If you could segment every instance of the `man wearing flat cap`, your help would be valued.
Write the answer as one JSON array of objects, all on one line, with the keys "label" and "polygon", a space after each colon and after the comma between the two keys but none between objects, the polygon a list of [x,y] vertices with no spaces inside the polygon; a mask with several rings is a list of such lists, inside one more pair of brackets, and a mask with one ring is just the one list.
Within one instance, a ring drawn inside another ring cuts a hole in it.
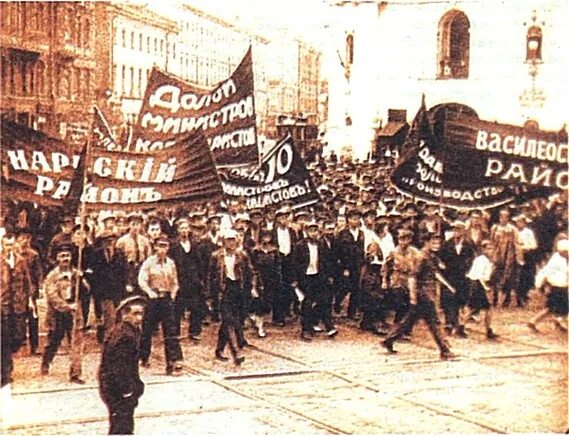
[{"label": "man wearing flat cap", "polygon": [[151,255],[152,249],[149,239],[142,234],[143,222],[143,218],[141,214],[137,212],[133,212],[127,216],[128,228],[128,232],[119,238],[116,244],[116,248],[124,253],[129,266],[127,272],[127,288],[128,292],[132,292],[138,289],[137,278],[138,272],[143,261]]},{"label": "man wearing flat cap", "polygon": [[334,305],[334,309],[336,313],[340,313],[343,300],[348,293],[350,297],[347,314],[350,319],[357,319],[360,302],[360,291],[359,287],[360,279],[360,270],[364,263],[365,249],[365,237],[364,233],[361,229],[361,212],[356,209],[352,209],[347,213],[348,228],[341,230],[337,236],[337,253],[341,271],[340,290],[336,297]]},{"label": "man wearing flat cap", "polygon": [[300,238],[297,232],[291,227],[290,223],[291,209],[285,207],[276,211],[272,239],[277,246],[281,259],[283,285],[281,289],[275,290],[274,297],[272,321],[276,325],[281,327],[285,325],[285,319],[292,303],[293,297],[292,283],[295,275],[293,249]]},{"label": "man wearing flat cap", "polygon": [[112,232],[101,233],[98,239],[97,247],[93,252],[88,265],[88,278],[91,285],[91,291],[96,303],[100,305],[101,309],[101,324],[97,326],[97,341],[102,344],[106,333],[110,331],[116,319],[116,307],[124,296],[126,292],[127,277],[126,274],[128,266],[127,260],[122,252],[116,249],[117,235]]},{"label": "man wearing flat cap", "polygon": [[218,334],[218,340],[215,352],[216,359],[222,361],[229,360],[223,353],[228,344],[235,365],[239,365],[244,361],[244,357],[238,355],[238,348],[244,347],[247,343],[244,337],[242,324],[240,318],[240,311],[244,293],[250,294],[257,286],[257,278],[247,254],[242,250],[238,250],[238,233],[232,229],[227,229],[223,235],[223,247],[212,254],[208,273],[207,288],[210,294],[218,294],[220,299],[221,323]]},{"label": "man wearing flat cap", "polygon": [[[73,327],[73,320],[76,309],[77,311],[76,283],[78,272],[72,265],[72,245],[64,244],[56,247],[56,257],[57,265],[46,277],[43,285],[46,295],[47,305],[46,324],[48,331],[48,342],[42,355],[41,374],[46,376],[49,372],[49,367],[52,362],[67,331],[71,331]],[[85,384],[78,374],[71,372],[69,381],[79,384]],[[88,287],[87,282],[81,278],[80,287]]]},{"label": "man wearing flat cap", "polygon": [[331,313],[332,297],[330,285],[332,281],[332,268],[330,252],[326,244],[320,237],[319,226],[315,220],[311,220],[306,225],[305,229],[307,236],[296,245],[294,254],[296,263],[296,280],[294,287],[299,287],[303,294],[300,311],[302,328],[300,336],[302,340],[310,341],[314,332],[314,327],[322,320],[328,336],[333,338],[338,332],[332,322]]},{"label": "man wearing flat cap", "polygon": [[147,296],[149,300],[146,309],[141,344],[141,353],[140,358],[144,366],[148,366],[152,342],[152,336],[158,324],[161,324],[164,341],[166,369],[167,375],[179,375],[182,370],[183,356],[178,337],[176,333],[174,304],[179,288],[178,278],[176,266],[173,260],[167,256],[170,245],[168,238],[164,235],[157,239],[155,246],[155,254],[146,259],[141,266],[138,276],[138,283],[141,289]]},{"label": "man wearing flat cap", "polygon": [[142,296],[131,296],[121,302],[117,308],[117,322],[109,332],[105,340],[98,373],[99,391],[101,398],[109,410],[109,434],[133,434],[134,428],[134,411],[144,391],[144,384],[140,378],[138,362],[139,358],[139,343],[144,312],[145,300]]},{"label": "man wearing flat cap", "polygon": [[456,292],[452,292],[444,285],[441,290],[441,304],[445,317],[445,327],[447,334],[451,335],[454,331],[459,337],[466,337],[464,327],[459,322],[459,312],[468,302],[468,290],[469,286],[466,275],[476,255],[476,249],[473,243],[465,237],[465,223],[461,221],[457,220],[452,223],[453,233],[452,238],[444,242],[440,252],[439,256],[444,266],[442,273],[447,280],[452,285]]},{"label": "man wearing flat cap", "polygon": [[47,256],[49,264],[53,267],[56,263],[55,258],[55,254],[56,248],[62,245],[72,243],[73,230],[75,222],[74,218],[70,215],[66,215],[61,218],[60,225],[61,231],[53,236],[48,246],[47,252]]}]

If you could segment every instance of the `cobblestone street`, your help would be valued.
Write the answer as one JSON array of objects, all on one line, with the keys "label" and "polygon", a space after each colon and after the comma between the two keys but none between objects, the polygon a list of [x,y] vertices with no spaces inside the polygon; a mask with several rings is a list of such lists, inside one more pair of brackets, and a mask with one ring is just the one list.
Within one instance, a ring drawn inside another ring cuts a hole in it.
[{"label": "cobblestone street", "polygon": [[[486,342],[480,325],[471,323],[469,339],[451,339],[452,347],[458,358],[452,361],[441,361],[425,326],[421,324],[414,330],[412,342],[397,343],[398,355],[388,356],[380,346],[377,336],[362,333],[352,321],[341,319],[337,321],[340,333],[335,340],[322,336],[308,344],[297,339],[298,327],[290,325],[281,330],[270,326],[268,338],[258,340],[251,329],[247,331],[252,346],[243,350],[246,360],[241,368],[212,359],[217,325],[205,327],[202,343],[196,344],[182,339],[186,368],[182,377],[165,376],[162,344],[156,335],[150,369],[140,368],[147,388],[136,411],[135,432],[139,434],[173,434],[190,433],[211,434],[233,433],[237,427],[242,434],[294,433],[298,434],[443,433],[495,433],[562,432],[567,430],[567,337],[546,323],[540,326],[540,334],[531,333],[524,324],[534,310],[501,309],[496,316],[496,326],[501,338],[496,342]],[[24,350],[17,356],[12,401],[4,410],[12,410],[5,422],[12,434],[104,434],[107,430],[107,412],[98,395],[96,380],[99,355],[92,333],[86,335],[86,354],[82,362],[86,386],[75,386],[67,382],[69,350],[66,344],[55,359],[50,375],[42,378],[39,374],[40,357],[28,356]]]}]

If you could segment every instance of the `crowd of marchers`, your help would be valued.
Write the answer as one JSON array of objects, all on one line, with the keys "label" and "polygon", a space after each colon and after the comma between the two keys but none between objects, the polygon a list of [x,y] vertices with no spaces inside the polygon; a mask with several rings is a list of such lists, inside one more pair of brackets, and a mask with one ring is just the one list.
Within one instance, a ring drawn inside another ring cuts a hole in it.
[{"label": "crowd of marchers", "polygon": [[[379,344],[392,354],[396,340],[412,339],[413,325],[424,318],[444,360],[453,357],[448,337],[467,337],[467,324],[477,319],[484,324],[487,340],[499,340],[500,332],[493,327],[492,314],[496,307],[516,306],[522,310],[538,291],[546,293],[546,306],[532,318],[527,314],[526,327],[538,332],[538,324],[549,316],[561,332],[566,332],[569,242],[567,232],[567,194],[560,193],[494,209],[461,211],[419,201],[398,194],[388,183],[390,166],[366,163],[338,162],[334,159],[311,164],[310,169],[321,199],[317,203],[297,209],[291,203],[247,211],[245,199],[232,199],[184,207],[128,213],[119,211],[88,212],[84,220],[27,202],[5,199],[1,216],[2,386],[11,381],[14,353],[28,342],[31,355],[38,355],[38,371],[47,376],[61,343],[73,334],[73,320],[80,312],[84,330],[94,329],[101,345],[117,320],[117,308],[125,298],[140,295],[146,300],[138,357],[141,366],[149,366],[153,334],[163,335],[166,373],[176,375],[183,370],[184,358],[180,340],[200,341],[204,324],[218,323],[217,344],[211,358],[242,365],[249,332],[268,341],[272,331],[297,322],[297,340],[312,341],[316,335],[331,338],[342,337],[334,322],[341,315],[356,321],[361,329],[378,335]],[[39,346],[38,332],[41,321],[49,334],[42,350]],[[39,319],[38,300],[43,298],[47,307],[45,319]],[[71,374],[71,382],[82,383],[81,377]]]}]

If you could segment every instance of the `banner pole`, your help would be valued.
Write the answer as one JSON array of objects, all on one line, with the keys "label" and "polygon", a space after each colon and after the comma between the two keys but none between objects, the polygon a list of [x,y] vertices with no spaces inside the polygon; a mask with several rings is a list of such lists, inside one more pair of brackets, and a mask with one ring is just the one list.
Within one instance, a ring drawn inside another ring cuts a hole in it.
[{"label": "banner pole", "polygon": [[[84,334],[83,327],[84,321],[80,301],[81,283],[83,279],[82,269],[83,265],[83,257],[86,240],[84,240],[86,215],[86,203],[82,192],[80,200],[80,234],[81,240],[78,249],[77,271],[75,283],[75,310],[71,346],[70,378],[80,378],[82,374],[83,338]],[[85,157],[85,170],[83,176],[83,191],[87,183],[87,170],[89,167],[87,164],[90,153],[91,135],[88,136]]]}]

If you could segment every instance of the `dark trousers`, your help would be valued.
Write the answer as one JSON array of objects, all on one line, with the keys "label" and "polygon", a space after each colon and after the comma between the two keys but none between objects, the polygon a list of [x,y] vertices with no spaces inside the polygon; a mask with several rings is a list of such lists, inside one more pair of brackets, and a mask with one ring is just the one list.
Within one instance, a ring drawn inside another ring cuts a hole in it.
[{"label": "dark trousers", "polygon": [[181,321],[185,314],[186,310],[189,310],[190,314],[189,335],[198,336],[202,330],[202,322],[206,315],[207,311],[206,303],[200,292],[187,292],[182,295],[178,294],[175,304],[175,332],[176,336],[180,336],[181,332]]},{"label": "dark trousers", "polygon": [[34,313],[30,310],[27,314],[27,318],[28,338],[31,352],[34,353],[36,352],[39,345],[39,319],[32,314]]},{"label": "dark trousers", "polygon": [[80,302],[83,318],[83,327],[88,325],[89,314],[90,308],[91,299],[91,295],[89,291],[82,289],[81,289],[79,297],[80,297]]},{"label": "dark trousers", "polygon": [[313,281],[307,286],[313,288],[309,291],[312,296],[313,301],[312,316],[312,325],[316,325],[320,322],[323,323],[327,331],[332,330],[334,327],[331,314],[332,310],[333,293],[328,284],[318,273],[316,276],[306,276],[309,277],[314,277]]},{"label": "dark trousers", "polygon": [[158,325],[161,324],[164,341],[164,346],[167,368],[174,362],[183,360],[181,347],[179,342],[179,338],[176,334],[176,329],[174,307],[174,301],[169,297],[150,299],[147,304],[144,317],[141,341],[140,355],[140,359],[147,361],[151,352],[152,336]]},{"label": "dark trousers", "polygon": [[350,295],[347,314],[352,318],[356,317],[357,313],[360,308],[361,302],[361,294],[359,285],[360,279],[360,275],[359,271],[350,271],[350,277],[341,277],[338,289],[335,298],[335,310],[339,313],[343,301],[348,294]]},{"label": "dark trousers", "polygon": [[120,405],[109,409],[109,434],[133,434],[134,430],[134,413],[135,407],[130,405]]},{"label": "dark trousers", "polygon": [[221,300],[221,322],[218,333],[218,339],[216,348],[216,352],[222,353],[227,345],[229,345],[230,351],[234,359],[237,355],[237,350],[240,344],[244,346],[245,342],[242,325],[240,318],[240,311],[242,295],[243,292],[236,282],[227,279],[226,283],[226,287]]},{"label": "dark trousers", "polygon": [[441,353],[450,351],[443,338],[437,322],[437,317],[436,308],[434,302],[428,298],[419,296],[417,306],[411,306],[411,308],[401,323],[395,326],[385,339],[385,343],[392,343],[401,337],[413,327],[418,320],[423,319],[425,320],[434,339]]},{"label": "dark trousers", "polygon": [[517,306],[523,306],[527,302],[528,298],[529,291],[533,288],[536,271],[535,263],[531,261],[526,261],[526,263],[520,267],[519,283],[517,293]]},{"label": "dark trousers", "polygon": [[12,337],[11,333],[13,332],[13,315],[5,315],[3,314],[1,318],[1,344],[0,342],[1,350],[1,387],[3,387],[11,382],[11,376],[13,367],[12,348]]},{"label": "dark trousers", "polygon": [[48,332],[48,343],[45,348],[42,358],[42,366],[49,366],[53,360],[55,355],[57,352],[66,333],[72,331],[73,327],[73,315],[69,312],[55,312],[55,325],[54,329]]},{"label": "dark trousers", "polygon": [[272,320],[276,323],[284,323],[287,315],[290,311],[291,305],[293,301],[293,291],[291,284],[294,279],[294,267],[292,254],[281,258],[282,264],[282,286],[275,288],[273,298],[273,309]]},{"label": "dark trousers", "polygon": [[315,324],[322,321],[328,331],[334,327],[331,318],[331,296],[326,282],[321,274],[314,275],[305,275],[302,280],[302,290],[305,296],[304,300],[302,301],[300,313],[302,329],[303,332],[313,332],[313,328]]}]

